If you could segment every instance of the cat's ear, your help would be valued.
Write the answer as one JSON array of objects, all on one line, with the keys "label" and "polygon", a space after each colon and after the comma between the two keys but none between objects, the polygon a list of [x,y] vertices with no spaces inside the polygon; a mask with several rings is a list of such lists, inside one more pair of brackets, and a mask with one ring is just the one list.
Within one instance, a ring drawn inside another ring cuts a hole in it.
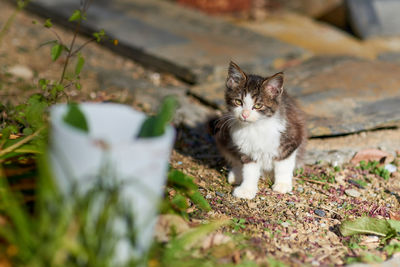
[{"label": "cat's ear", "polygon": [[242,71],[238,65],[231,61],[229,65],[228,73],[228,77],[226,83],[227,88],[232,89],[234,89],[241,85],[243,85],[246,81],[247,77],[245,73]]},{"label": "cat's ear", "polygon": [[275,98],[281,95],[283,91],[283,86],[284,76],[283,72],[279,72],[268,78],[262,83],[262,86],[267,93],[269,95],[273,98]]}]

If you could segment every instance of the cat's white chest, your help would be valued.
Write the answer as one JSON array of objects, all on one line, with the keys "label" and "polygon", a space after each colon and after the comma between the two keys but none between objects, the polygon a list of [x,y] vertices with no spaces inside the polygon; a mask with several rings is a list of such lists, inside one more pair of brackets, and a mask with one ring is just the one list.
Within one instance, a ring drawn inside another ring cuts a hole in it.
[{"label": "cat's white chest", "polygon": [[261,168],[265,170],[271,170],[273,166],[273,158],[278,155],[281,134],[285,128],[285,122],[275,116],[270,118],[261,120],[247,125],[245,124],[239,124],[231,128],[231,134],[232,140],[239,150],[241,152],[248,156],[253,160],[260,164]]}]

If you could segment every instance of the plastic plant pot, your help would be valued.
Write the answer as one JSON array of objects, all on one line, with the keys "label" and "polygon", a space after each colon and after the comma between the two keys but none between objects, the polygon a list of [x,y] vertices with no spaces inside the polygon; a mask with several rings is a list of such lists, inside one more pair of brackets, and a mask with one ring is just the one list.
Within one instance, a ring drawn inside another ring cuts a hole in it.
[{"label": "plastic plant pot", "polygon": [[[66,123],[63,119],[68,109],[67,105],[56,105],[51,108],[50,115],[51,128],[49,153],[51,165],[58,185],[62,193],[71,195],[71,190],[78,190],[80,194],[85,192],[94,185],[96,177],[106,164],[111,170],[117,181],[124,183],[120,196],[132,208],[136,233],[136,240],[134,249],[130,247],[127,237],[122,237],[118,242],[116,259],[117,263],[124,263],[133,252],[140,256],[145,254],[151,244],[159,201],[162,195],[164,186],[166,182],[166,174],[168,166],[168,161],[174,140],[175,130],[169,125],[164,134],[158,137],[140,138],[136,137],[145,118],[144,114],[124,105],[108,103],[85,103],[78,106],[85,116],[89,127],[89,133],[80,130]],[[117,229],[123,236],[125,230]]]}]

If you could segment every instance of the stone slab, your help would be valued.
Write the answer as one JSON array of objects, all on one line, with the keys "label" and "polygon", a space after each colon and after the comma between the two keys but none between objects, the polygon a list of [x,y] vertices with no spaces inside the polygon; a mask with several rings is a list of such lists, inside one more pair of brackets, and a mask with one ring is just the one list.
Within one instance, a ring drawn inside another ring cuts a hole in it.
[{"label": "stone slab", "polygon": [[[200,83],[210,80],[219,79],[218,73],[220,69],[224,69],[229,60],[234,59],[254,70],[268,68],[275,58],[295,57],[301,54],[304,50],[269,37],[263,36],[246,29],[235,26],[219,18],[211,17],[166,1],[148,0],[101,0],[93,1],[88,11],[87,16],[83,29],[87,34],[104,29],[111,38],[119,39],[119,45],[113,48],[136,61],[159,70],[169,72],[190,83]],[[65,22],[75,9],[79,9],[79,0],[35,0],[28,7],[46,17],[51,17],[54,21]],[[106,45],[113,45],[105,41]]]},{"label": "stone slab", "polygon": [[399,17],[400,3],[398,0],[345,0],[349,14],[349,20],[353,30],[357,35],[363,39],[376,36],[396,36],[400,35],[400,15]]},{"label": "stone slab", "polygon": [[[308,127],[310,135],[314,137],[341,135],[383,127],[396,126],[400,125],[400,75],[400,64],[390,62],[372,61],[348,57],[315,57],[299,65],[285,70],[285,87],[293,96],[297,98],[308,117]],[[191,89],[193,94],[205,99],[214,105],[222,109],[224,108],[224,82],[207,85],[196,86]],[[270,75],[274,73],[264,72],[260,75]]]},{"label": "stone slab", "polygon": [[206,106],[202,105],[192,97],[187,95],[187,87],[183,86],[168,85],[156,84],[151,82],[147,79],[139,78],[134,78],[126,71],[105,69],[105,68],[98,66],[95,67],[91,66],[90,70],[97,74],[98,88],[101,91],[106,91],[112,88],[118,90],[123,88],[127,88],[135,103],[139,103],[146,112],[154,113],[158,111],[159,106],[165,96],[174,96],[178,102],[178,108],[175,114],[173,123],[176,125],[182,124],[188,127],[194,128],[204,124],[207,120],[215,114],[214,110]]},{"label": "stone slab", "polygon": [[258,21],[241,21],[235,22],[239,25],[247,28],[266,36],[272,37],[287,43],[304,48],[316,55],[339,55],[356,56],[362,58],[372,59],[375,58],[375,50],[370,47],[365,45],[361,40],[331,25],[318,21],[306,16],[290,12],[280,12],[269,15],[265,19]]}]

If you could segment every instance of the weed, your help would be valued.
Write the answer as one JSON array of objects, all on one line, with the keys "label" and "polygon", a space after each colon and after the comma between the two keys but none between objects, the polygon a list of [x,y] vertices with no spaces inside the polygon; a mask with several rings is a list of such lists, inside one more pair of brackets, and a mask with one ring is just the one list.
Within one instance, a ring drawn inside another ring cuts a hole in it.
[{"label": "weed", "polygon": [[367,163],[364,161],[360,161],[359,166],[359,167],[361,170],[365,170],[372,174],[374,174],[381,177],[385,180],[388,180],[390,177],[390,172],[383,167],[384,166],[379,166],[379,162],[375,161],[370,161]]},{"label": "weed", "polygon": [[168,201],[163,203],[162,212],[166,213],[170,212],[177,213],[188,219],[188,215],[186,211],[189,207],[189,200],[197,207],[205,211],[211,210],[209,203],[205,199],[198,190],[197,186],[194,182],[194,178],[185,174],[179,170],[171,169],[168,174],[167,190],[175,190],[176,192],[175,196],[170,200],[168,198]]},{"label": "weed", "polygon": [[232,221],[232,224],[234,231],[239,231],[240,229],[244,229],[247,227],[245,226],[246,220],[243,218],[234,218],[230,221]]}]

